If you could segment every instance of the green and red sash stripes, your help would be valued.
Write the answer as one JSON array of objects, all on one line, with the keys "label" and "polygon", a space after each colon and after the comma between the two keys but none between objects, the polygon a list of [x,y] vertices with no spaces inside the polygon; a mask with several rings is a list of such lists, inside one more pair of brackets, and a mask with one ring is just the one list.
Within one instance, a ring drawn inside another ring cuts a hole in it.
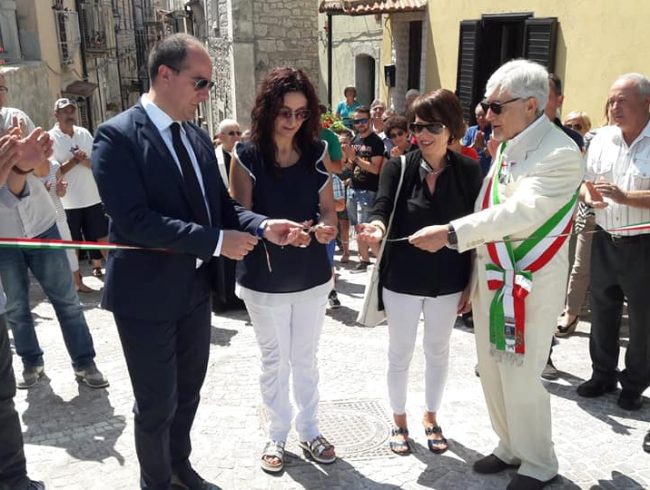
[{"label": "green and red sash stripes", "polygon": [[[486,265],[488,289],[496,291],[490,306],[490,341],[495,350],[520,355],[525,354],[525,299],[532,289],[533,273],[545,266],[555,255],[564,243],[571,231],[573,213],[577,203],[578,191],[570,200],[528,238],[520,241],[516,247],[507,237],[502,241],[486,243],[488,251],[492,263]],[[503,169],[502,162],[503,154],[506,144],[502,143],[499,148],[494,173],[488,184],[482,205],[483,210],[501,203],[499,190],[500,180]]]}]

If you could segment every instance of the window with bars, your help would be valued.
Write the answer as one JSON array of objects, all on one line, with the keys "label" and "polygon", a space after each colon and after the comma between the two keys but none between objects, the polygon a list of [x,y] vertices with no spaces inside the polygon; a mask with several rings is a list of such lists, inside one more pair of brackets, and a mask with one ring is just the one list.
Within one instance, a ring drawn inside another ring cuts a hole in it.
[{"label": "window with bars", "polygon": [[53,10],[55,21],[61,64],[67,65],[73,63],[81,42],[80,40],[79,21],[77,12],[66,10]]}]

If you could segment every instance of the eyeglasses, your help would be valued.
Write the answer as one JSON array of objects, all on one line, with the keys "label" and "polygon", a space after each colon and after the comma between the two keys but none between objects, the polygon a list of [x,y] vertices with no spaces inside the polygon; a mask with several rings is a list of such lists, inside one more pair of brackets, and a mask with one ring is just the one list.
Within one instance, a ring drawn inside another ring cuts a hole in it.
[{"label": "eyeglasses", "polygon": [[368,118],[360,118],[358,119],[353,119],[352,121],[353,125],[367,124],[369,120]]},{"label": "eyeglasses", "polygon": [[233,136],[241,136],[242,132],[240,131],[233,131],[235,130],[225,133],[225,134],[232,137]]},{"label": "eyeglasses", "polygon": [[[195,90],[198,91],[202,90],[206,88],[211,89],[215,86],[215,82],[201,77],[188,77],[193,81]],[[166,65],[173,71],[177,74],[181,74],[181,70],[171,66]]]},{"label": "eyeglasses", "polygon": [[389,134],[389,138],[392,139],[403,136],[405,133],[405,131],[404,131],[400,129],[393,131]]},{"label": "eyeglasses", "polygon": [[9,90],[8,87],[4,86],[0,86],[0,93],[6,93],[4,94],[8,93]]},{"label": "eyeglasses", "polygon": [[500,115],[503,110],[503,106],[504,106],[518,100],[521,100],[521,97],[517,97],[504,102],[492,102],[488,103],[487,101],[483,101],[479,103],[484,112],[487,114],[488,110],[492,110],[495,115]]},{"label": "eyeglasses", "polygon": [[409,125],[411,131],[416,134],[420,133],[425,129],[430,133],[436,135],[441,134],[446,127],[443,123],[439,122],[423,123],[418,123],[414,122]]},{"label": "eyeglasses", "polygon": [[206,88],[211,89],[215,86],[215,82],[207,79],[202,78],[198,78],[192,77],[192,79],[194,82],[194,87],[196,91],[202,90]]},{"label": "eyeglasses", "polygon": [[278,116],[283,118],[287,120],[294,118],[299,121],[303,121],[309,118],[311,114],[310,110],[304,109],[299,109],[294,111],[286,107],[284,107],[278,110]]},{"label": "eyeglasses", "polygon": [[583,128],[582,124],[576,123],[573,124],[567,123],[566,126],[571,129],[578,131],[581,131]]}]

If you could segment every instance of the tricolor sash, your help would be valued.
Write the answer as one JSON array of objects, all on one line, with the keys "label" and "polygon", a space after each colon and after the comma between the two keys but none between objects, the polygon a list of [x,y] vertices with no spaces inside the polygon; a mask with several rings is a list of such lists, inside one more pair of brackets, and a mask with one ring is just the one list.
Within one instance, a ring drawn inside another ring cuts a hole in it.
[{"label": "tricolor sash", "polygon": [[[532,289],[533,273],[545,266],[555,255],[566,240],[572,225],[572,218],[577,201],[577,191],[570,200],[528,238],[518,242],[516,247],[506,236],[502,242],[491,242],[486,245],[491,261],[486,265],[488,289],[495,291],[490,307],[490,343],[494,352],[506,352],[517,356],[525,354],[525,299]],[[486,209],[500,204],[499,188],[505,165],[502,164],[503,154],[506,145],[504,141],[499,147],[493,176],[488,184],[481,208]]]}]

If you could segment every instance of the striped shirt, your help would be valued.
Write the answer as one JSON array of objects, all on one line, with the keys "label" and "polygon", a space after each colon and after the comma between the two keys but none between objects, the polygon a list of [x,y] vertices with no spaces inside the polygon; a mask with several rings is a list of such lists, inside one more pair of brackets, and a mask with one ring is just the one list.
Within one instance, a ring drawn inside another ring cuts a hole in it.
[{"label": "striped shirt", "polygon": [[[600,129],[590,143],[587,158],[587,173],[585,178],[594,182],[603,181],[615,184],[623,191],[650,191],[650,121],[638,137],[628,146],[622,136],[620,128],[616,126],[610,126]],[[618,227],[650,221],[650,209],[638,208],[616,203],[605,197],[608,206],[603,209],[596,209],[596,223],[605,230]],[[644,231],[615,232],[616,235],[630,236],[644,233]]]}]

